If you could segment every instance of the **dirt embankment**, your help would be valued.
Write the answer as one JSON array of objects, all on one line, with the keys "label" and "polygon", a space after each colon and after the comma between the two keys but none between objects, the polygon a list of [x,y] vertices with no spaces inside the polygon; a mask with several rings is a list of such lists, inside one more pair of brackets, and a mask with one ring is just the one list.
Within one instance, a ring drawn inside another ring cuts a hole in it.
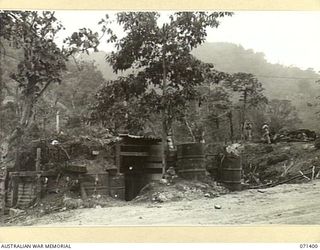
[{"label": "dirt embankment", "polygon": [[248,187],[263,186],[263,185],[272,186],[284,183],[300,183],[319,177],[320,165],[319,150],[315,148],[313,143],[309,142],[308,143],[302,142],[293,142],[287,143],[283,142],[281,143],[273,144],[269,145],[265,144],[246,144],[243,148],[243,161],[244,179],[248,186]]},{"label": "dirt embankment", "polygon": [[294,142],[296,143],[280,143],[271,145],[250,143],[242,145],[243,185],[245,190],[237,192],[230,192],[224,187],[209,179],[203,182],[176,179],[171,182],[155,182],[147,185],[133,201],[127,202],[115,200],[107,197],[96,196],[84,201],[77,197],[70,198],[66,195],[58,194],[49,196],[33,208],[24,211],[20,211],[12,216],[5,218],[2,225],[45,225],[49,226],[74,225],[190,225],[199,224],[203,225],[222,224],[319,224],[320,220],[316,213],[320,203],[316,198],[319,196],[320,188],[319,176],[320,166],[319,151],[310,143]]},{"label": "dirt embankment", "polygon": [[188,200],[184,199],[176,202],[152,203],[142,203],[128,202],[120,207],[107,207],[87,208],[62,212],[54,214],[49,214],[39,218],[33,218],[17,224],[20,225],[45,226],[70,226],[101,225],[105,226],[118,225],[223,225],[278,224],[297,224],[314,225],[320,223],[320,219],[318,215],[318,209],[320,205],[319,195],[320,191],[320,183],[319,180],[302,184],[286,184],[271,188],[259,190],[248,190],[230,193],[222,196],[213,198],[205,197],[193,200]]}]

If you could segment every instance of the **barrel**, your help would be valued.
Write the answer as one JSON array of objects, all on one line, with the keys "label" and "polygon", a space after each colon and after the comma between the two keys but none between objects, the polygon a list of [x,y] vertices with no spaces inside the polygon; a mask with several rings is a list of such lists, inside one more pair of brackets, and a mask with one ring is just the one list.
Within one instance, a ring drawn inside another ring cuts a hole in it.
[{"label": "barrel", "polygon": [[[149,155],[146,159],[146,165],[145,167],[147,170],[148,173],[148,169],[153,169],[151,172],[154,172],[154,169],[159,169],[158,170],[158,172],[161,173],[162,171],[162,146],[161,144],[157,144],[155,145],[151,145],[149,148]],[[170,150],[166,151],[166,163],[167,168],[171,167],[175,167],[175,166],[177,159],[177,151],[173,150]]]},{"label": "barrel", "polygon": [[238,156],[226,154],[222,159],[221,162],[221,166],[219,170],[220,179],[222,183],[223,184],[229,189],[232,191],[237,191],[241,190],[242,186],[241,185],[242,171],[241,162],[241,158]]},{"label": "barrel", "polygon": [[221,163],[221,157],[224,153],[224,149],[220,142],[219,143],[215,142],[216,143],[212,143],[206,144],[205,150],[206,160],[206,169],[209,173],[211,178],[216,181],[219,181],[219,178],[218,169]]},{"label": "barrel", "polygon": [[149,155],[146,159],[146,161],[143,167],[141,175],[144,175],[140,178],[141,180],[141,185],[140,189],[147,184],[152,181],[156,181],[161,179],[162,177],[162,147],[161,143],[156,145],[151,145],[149,148]]},{"label": "barrel", "polygon": [[206,175],[206,161],[204,151],[204,143],[189,143],[187,144],[181,144],[177,146],[177,166],[176,168],[178,176],[184,179],[193,180],[202,180]]},{"label": "barrel", "polygon": [[80,179],[80,181],[85,190],[85,191],[88,196],[97,195],[108,195],[109,193],[109,174],[106,172],[101,172],[99,173],[91,173],[83,174]]},{"label": "barrel", "polygon": [[10,189],[8,188],[6,195],[5,199],[6,197],[5,204],[6,202],[6,207],[11,207],[13,206],[12,201],[13,191],[11,187]]},{"label": "barrel", "polygon": [[125,200],[125,179],[124,175],[119,173],[120,174],[110,175],[109,178],[109,195],[114,198],[122,200]]},{"label": "barrel", "polygon": [[219,180],[218,175],[218,169],[220,165],[219,155],[215,155],[209,154],[211,155],[206,155],[206,169],[208,173],[209,171],[210,176],[213,180],[217,181]]},{"label": "barrel", "polygon": [[146,160],[145,163],[143,167],[143,173],[141,174],[161,174],[162,172],[162,146],[161,144],[157,144],[155,145],[150,145],[148,154],[149,154],[147,158],[146,156]]}]

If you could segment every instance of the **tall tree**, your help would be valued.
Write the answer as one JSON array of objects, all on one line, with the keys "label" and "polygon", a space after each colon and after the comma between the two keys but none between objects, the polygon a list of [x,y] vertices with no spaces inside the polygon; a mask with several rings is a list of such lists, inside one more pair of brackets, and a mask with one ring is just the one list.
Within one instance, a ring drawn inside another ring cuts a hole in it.
[{"label": "tall tree", "polygon": [[240,109],[240,120],[241,136],[243,136],[244,128],[244,124],[247,118],[247,112],[249,108],[256,107],[260,104],[267,103],[267,99],[263,92],[264,90],[260,81],[252,74],[239,72],[241,73],[236,73],[231,76],[226,83],[233,91],[239,94]]},{"label": "tall tree", "polygon": [[286,129],[288,130],[293,129],[297,129],[299,124],[302,122],[298,116],[296,108],[292,105],[291,101],[287,100],[283,100],[273,99],[266,108],[265,114],[269,117],[270,122],[270,126],[276,131],[278,131],[281,129]]},{"label": "tall tree", "polygon": [[195,97],[194,87],[203,82],[203,77],[201,67],[202,63],[190,54],[191,50],[204,42],[207,34],[207,28],[211,27],[215,28],[219,26],[219,19],[225,16],[232,16],[231,12],[177,12],[170,15],[168,22],[161,24],[159,13],[153,12],[122,12],[117,14],[117,22],[122,25],[126,35],[116,43],[117,51],[111,54],[108,60],[112,65],[115,72],[126,70],[132,67],[139,70],[145,80],[141,83],[147,91],[150,86],[162,90],[155,92],[161,97],[158,106],[161,110],[163,127],[162,137],[163,145],[163,169],[165,169],[165,155],[167,135],[170,131],[173,118],[178,107],[183,107],[187,100]]}]

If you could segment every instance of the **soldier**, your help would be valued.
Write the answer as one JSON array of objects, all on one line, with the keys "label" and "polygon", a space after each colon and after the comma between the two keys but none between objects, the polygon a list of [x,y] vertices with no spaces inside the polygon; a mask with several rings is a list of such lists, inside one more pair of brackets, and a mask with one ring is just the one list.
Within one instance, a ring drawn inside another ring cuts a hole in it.
[{"label": "soldier", "polygon": [[247,122],[246,120],[244,125],[245,133],[245,140],[251,141],[252,139],[252,124],[251,122],[247,120]]},{"label": "soldier", "polygon": [[270,133],[269,126],[267,122],[265,122],[264,124],[263,122],[262,129],[263,133],[263,137],[268,144],[271,144]]}]

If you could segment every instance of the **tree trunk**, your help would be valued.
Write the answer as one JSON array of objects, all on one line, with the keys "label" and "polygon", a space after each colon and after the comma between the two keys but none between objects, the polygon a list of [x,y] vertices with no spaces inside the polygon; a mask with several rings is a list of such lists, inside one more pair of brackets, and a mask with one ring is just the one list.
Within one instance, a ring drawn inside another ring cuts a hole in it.
[{"label": "tree trunk", "polygon": [[166,170],[166,158],[167,144],[167,140],[166,121],[166,109],[164,103],[165,105],[166,99],[165,101],[166,96],[166,92],[167,82],[166,83],[167,74],[166,67],[165,54],[163,50],[162,62],[163,72],[163,90],[162,103],[164,106],[162,110],[162,174],[164,174]]},{"label": "tree trunk", "polygon": [[232,111],[230,111],[228,115],[230,128],[230,139],[233,144],[234,133],[233,126],[232,114]]},{"label": "tree trunk", "polygon": [[29,127],[31,123],[32,112],[34,104],[33,99],[30,97],[26,97],[23,102],[22,111],[22,115],[20,119],[19,123],[17,127],[13,129],[12,133],[7,136],[1,143],[0,149],[1,151],[1,162],[5,161],[8,155],[10,148],[11,144],[15,141],[16,141],[20,142],[21,138],[25,131],[27,127]]},{"label": "tree trunk", "polygon": [[7,136],[1,143],[0,149],[1,151],[0,153],[1,157],[0,162],[6,162],[8,154],[10,149],[10,145],[16,140],[20,138],[21,138],[22,134],[20,127],[18,127],[14,129],[12,133]]},{"label": "tree trunk", "polygon": [[30,126],[31,121],[30,119],[32,116],[34,104],[34,101],[32,97],[30,96],[26,96],[24,99],[23,103],[24,103],[22,107],[22,115],[19,124],[21,128],[21,129],[26,128],[29,126]]},{"label": "tree trunk", "polygon": [[244,127],[246,119],[246,112],[247,96],[247,89],[245,89],[244,92],[243,108],[242,112],[241,127],[241,140],[245,139],[244,138]]},{"label": "tree trunk", "polygon": [[[3,98],[4,100],[3,94],[3,90],[4,86],[3,81],[3,63],[2,63],[4,59],[3,54],[0,50],[0,109],[2,108]],[[4,127],[3,123],[3,119],[0,118],[0,128],[2,129]],[[2,132],[0,135],[0,141],[2,138]],[[1,37],[0,39],[0,46],[1,44]]]}]

